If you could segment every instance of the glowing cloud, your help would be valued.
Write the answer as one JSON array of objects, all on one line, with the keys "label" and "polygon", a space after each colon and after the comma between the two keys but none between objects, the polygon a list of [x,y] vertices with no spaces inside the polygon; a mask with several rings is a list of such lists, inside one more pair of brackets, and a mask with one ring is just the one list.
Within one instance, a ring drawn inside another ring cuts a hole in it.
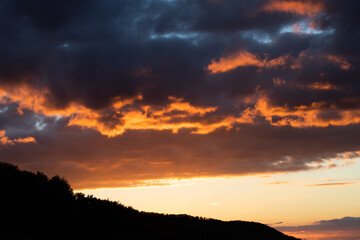
[{"label": "glowing cloud", "polygon": [[[169,97],[171,102],[168,106],[161,109],[157,109],[147,105],[132,109],[128,111],[121,111],[121,109],[115,109],[114,118],[116,118],[116,113],[122,116],[117,124],[110,127],[100,121],[101,115],[96,112],[90,111],[79,114],[73,114],[69,122],[68,126],[77,126],[95,129],[105,136],[112,137],[123,134],[127,130],[144,130],[148,129],[155,130],[170,130],[176,134],[181,129],[191,129],[191,133],[196,134],[207,134],[215,130],[220,127],[230,128],[235,122],[247,123],[251,123],[253,119],[250,111],[244,111],[242,115],[239,117],[228,116],[217,122],[209,123],[206,122],[206,114],[213,113],[218,109],[215,107],[197,107],[193,106],[179,98]],[[195,117],[198,120],[190,120]]]},{"label": "glowing cloud", "polygon": [[[176,133],[183,128],[191,129],[191,133],[202,134],[206,134],[220,127],[230,128],[234,122],[248,123],[252,122],[253,117],[249,115],[250,111],[245,111],[240,117],[236,118],[232,116],[228,116],[216,122],[207,123],[205,114],[213,113],[218,109],[215,107],[199,107],[193,106],[179,98],[169,97],[170,103],[165,107],[159,109],[148,105],[134,107],[130,106],[137,100],[141,100],[142,96],[138,96],[132,99],[122,100],[116,99],[112,105],[106,109],[97,111],[85,107],[77,103],[71,103],[66,109],[53,109],[46,105],[46,97],[45,99],[46,90],[37,90],[33,89],[28,86],[25,86],[15,89],[2,90],[3,96],[3,101],[11,101],[19,104],[19,109],[28,109],[33,111],[38,114],[42,114],[46,116],[59,116],[69,118],[68,126],[75,126],[94,129],[104,135],[111,137],[123,134],[127,130],[143,130],[147,129],[158,130],[170,130]],[[126,110],[122,109],[125,105],[130,107]]]},{"label": "glowing cloud", "polygon": [[337,65],[343,70],[349,70],[351,68],[351,64],[345,59],[339,56],[333,55],[327,55],[322,58],[324,58],[330,62],[332,62],[332,63]]},{"label": "glowing cloud", "polygon": [[293,58],[292,60],[291,67],[292,70],[298,70],[303,68],[305,62],[313,61],[318,64],[319,63],[330,63],[337,66],[342,70],[343,70],[347,71],[351,69],[351,65],[345,58],[341,56],[331,55],[321,55],[323,54],[317,55],[312,55],[307,52],[308,51],[302,51],[297,58]]},{"label": "glowing cloud", "polygon": [[320,12],[324,10],[324,6],[319,2],[316,3],[308,1],[296,1],[276,0],[272,0],[274,1],[269,1],[263,8],[264,11],[271,12],[285,12],[294,14],[299,15],[306,15],[310,17],[313,17],[320,13]]},{"label": "glowing cloud", "polygon": [[[207,133],[214,130],[217,126],[208,125],[195,122],[186,121],[185,119],[192,116],[203,116],[207,113],[213,112],[217,109],[213,107],[205,108],[191,106],[189,103],[184,102],[180,99],[169,97],[170,101],[172,101],[166,108],[160,109],[156,109],[146,105],[136,109],[134,108],[129,111],[123,111],[119,108],[114,108],[114,113],[113,117],[117,118],[116,114],[121,115],[119,122],[108,128],[105,123],[100,123],[101,114],[97,112],[91,111],[83,112],[79,114],[73,114],[69,122],[69,126],[77,126],[96,129],[104,135],[111,137],[123,134],[126,130],[135,129],[147,129],[164,130],[169,129],[175,132],[182,128],[195,128],[194,133]],[[183,121],[173,122],[174,118],[183,119]],[[113,105],[118,107],[118,103]]]},{"label": "glowing cloud", "polygon": [[[83,106],[77,103],[71,103],[66,109],[54,109],[46,105],[46,90],[38,90],[24,86],[16,89],[2,90],[3,96],[1,101],[10,101],[15,102],[19,105],[20,115],[23,109],[31,110],[38,114],[69,118],[68,126],[74,126],[93,129],[108,137],[113,137],[124,134],[128,130],[170,130],[175,134],[181,129],[189,129],[192,134],[207,134],[221,127],[229,129],[236,123],[240,123],[253,124],[256,117],[264,117],[272,126],[290,126],[298,128],[309,127],[328,127],[329,125],[342,126],[360,123],[360,110],[348,109],[342,110],[335,107],[325,107],[327,103],[319,102],[315,102],[308,106],[298,106],[290,109],[286,106],[272,106],[268,98],[263,95],[249,103],[250,107],[238,113],[238,116],[230,115],[222,116],[215,121],[207,121],[208,114],[215,114],[218,107],[206,107],[194,106],[180,98],[169,97],[169,104],[161,108],[155,107],[148,105],[134,105],[136,100],[141,100],[143,96],[138,96],[134,98],[125,100],[114,99],[113,104],[105,109],[99,110],[94,110]],[[337,88],[327,83],[315,83],[304,87],[316,90],[332,90]],[[3,144],[35,142],[35,139],[29,138],[10,140],[3,134],[1,140]],[[271,66],[281,64],[281,60],[276,59],[266,62],[265,65]],[[273,80],[275,85],[281,85],[287,83],[286,82],[276,78]]]},{"label": "glowing cloud", "polygon": [[278,77],[274,77],[273,80],[274,85],[278,86],[285,85],[286,84],[286,80]]},{"label": "glowing cloud", "polygon": [[339,110],[334,107],[326,108],[324,107],[325,103],[315,102],[308,106],[300,106],[290,109],[286,107],[278,106],[271,106],[268,99],[264,96],[259,98],[254,110],[252,111],[256,111],[258,115],[263,116],[271,124],[275,126],[290,126],[299,128],[306,127],[327,127],[331,125],[338,126],[343,126],[351,124],[356,124],[360,122],[360,110]]},{"label": "glowing cloud", "polygon": [[[258,101],[255,107],[254,111],[257,111],[257,114],[264,117],[271,124],[275,126],[290,126],[299,128],[306,127],[327,127],[331,125],[338,126],[343,126],[351,124],[355,124],[360,122],[360,110],[339,110],[334,107],[326,108],[324,107],[325,103],[315,102],[310,105],[312,106],[299,106],[292,109],[285,107],[278,106],[280,107],[271,106],[268,99],[263,96]],[[280,120],[274,120],[275,118]],[[329,115],[329,117],[325,116]]]},{"label": "glowing cloud", "polygon": [[0,145],[13,145],[17,143],[36,143],[36,140],[32,137],[20,138],[10,140],[6,135],[6,131],[4,130],[0,130]]},{"label": "glowing cloud", "polygon": [[238,67],[242,67],[253,66],[261,68],[272,68],[285,65],[289,56],[283,56],[270,60],[266,59],[262,59],[258,56],[254,54],[247,51],[240,51],[227,57],[220,58],[219,61],[213,60],[212,59],[212,63],[207,66],[207,70],[212,73],[225,72],[229,71]]},{"label": "glowing cloud", "polygon": [[313,82],[313,83],[306,85],[297,85],[297,87],[301,88],[305,88],[315,90],[339,90],[339,87],[336,86],[330,83],[326,82]]}]

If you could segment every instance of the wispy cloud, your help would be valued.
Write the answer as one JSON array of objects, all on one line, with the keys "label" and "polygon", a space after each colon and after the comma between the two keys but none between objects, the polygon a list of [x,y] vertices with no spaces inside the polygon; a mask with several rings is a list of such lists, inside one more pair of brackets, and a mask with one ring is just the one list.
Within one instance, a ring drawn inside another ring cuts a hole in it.
[{"label": "wispy cloud", "polygon": [[206,67],[212,73],[226,72],[239,67],[247,67],[252,66],[260,68],[271,68],[284,66],[288,61],[289,56],[281,56],[277,58],[269,59],[260,57],[250,52],[246,51],[241,51],[234,53],[226,57],[222,57],[217,61],[213,59],[211,64]]},{"label": "wispy cloud", "polygon": [[296,237],[305,237],[310,240],[331,239],[337,240],[360,239],[360,217],[346,217],[339,219],[325,220],[317,221],[310,225],[297,226],[293,226],[275,227],[279,230],[292,235]]},{"label": "wispy cloud", "polygon": [[35,138],[31,137],[20,138],[10,139],[6,136],[6,131],[4,130],[0,130],[0,145],[13,145],[19,143],[36,143],[36,142]]},{"label": "wispy cloud", "polygon": [[294,181],[276,181],[272,182],[264,183],[266,185],[277,185],[288,184],[296,182]]},{"label": "wispy cloud", "polygon": [[306,185],[309,187],[319,187],[334,186],[344,186],[349,185],[358,184],[358,182],[334,182],[332,183],[322,183],[316,184]]}]

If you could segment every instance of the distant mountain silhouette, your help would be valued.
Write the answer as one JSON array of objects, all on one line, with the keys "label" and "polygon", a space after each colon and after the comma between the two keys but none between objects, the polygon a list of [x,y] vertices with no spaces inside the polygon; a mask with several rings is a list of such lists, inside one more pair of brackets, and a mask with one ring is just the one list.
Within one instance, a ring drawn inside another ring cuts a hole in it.
[{"label": "distant mountain silhouette", "polygon": [[105,239],[117,240],[138,239],[164,239],[168,240],[181,239],[219,239],[223,240],[232,239],[242,239],[246,240],[261,239],[288,240],[296,240],[272,228],[262,224],[253,222],[233,221],[228,222],[185,215],[168,215],[153,213],[140,212],[130,207],[126,207],[116,202],[99,199],[79,193],[74,194],[69,183],[65,179],[58,176],[49,179],[45,174],[39,172],[35,173],[20,170],[14,165],[0,162],[0,239],[4,240],[23,239],[47,239],[51,240],[86,239],[100,240]]}]

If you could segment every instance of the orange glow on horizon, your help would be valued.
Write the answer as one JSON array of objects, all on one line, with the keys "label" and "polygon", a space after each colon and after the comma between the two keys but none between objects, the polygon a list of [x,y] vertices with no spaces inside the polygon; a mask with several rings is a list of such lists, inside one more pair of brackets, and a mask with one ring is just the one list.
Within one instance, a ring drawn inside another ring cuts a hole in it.
[{"label": "orange glow on horizon", "polygon": [[332,238],[336,237],[338,237],[340,236],[335,233],[330,233],[332,234],[326,233],[318,233],[302,231],[296,232],[290,232],[282,231],[284,234],[298,238],[302,239],[311,240],[320,240],[325,239],[330,237]]},{"label": "orange glow on horizon", "polygon": [[315,240],[334,239],[356,239],[352,237],[357,237],[359,236],[359,232],[355,232],[349,231],[351,232],[343,231],[293,231],[295,232],[289,231],[282,231],[284,234],[298,238],[302,239],[311,240]]},{"label": "orange glow on horizon", "polygon": [[[307,187],[311,184],[322,183],[331,183],[343,178],[356,178],[359,165],[355,164],[355,168],[349,172],[349,168],[325,168],[320,170],[297,172],[291,174],[283,173],[266,173],[267,179],[262,174],[225,176],[204,176],[185,178],[168,178],[137,181],[127,181],[132,184],[127,186],[125,181],[121,187],[111,186],[111,181],[102,186],[88,186],[82,189],[78,186],[76,191],[80,191],[86,194],[92,194],[99,197],[120,201],[124,204],[133,206],[138,210],[171,213],[186,213],[191,215],[208,217],[224,220],[241,220],[256,221],[271,225],[271,223],[282,221],[275,226],[281,228],[281,231],[291,233],[302,229],[294,229],[294,226],[302,226],[315,225],[319,218],[312,213],[322,214],[321,220],[340,218],[347,215],[358,215],[358,202],[352,199],[359,199],[359,184],[337,185],[325,187]],[[309,193],[315,201],[309,202]],[[283,183],[281,184],[265,184],[270,182]],[[328,201],[324,201],[324,196],[328,197]],[[143,202],[144,197],[149,201]],[[214,203],[218,203],[214,209]]]}]

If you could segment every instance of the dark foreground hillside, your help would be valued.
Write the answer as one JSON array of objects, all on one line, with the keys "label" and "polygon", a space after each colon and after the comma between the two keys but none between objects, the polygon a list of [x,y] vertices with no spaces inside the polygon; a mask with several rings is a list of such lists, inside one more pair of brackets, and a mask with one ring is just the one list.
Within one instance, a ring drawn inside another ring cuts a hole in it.
[{"label": "dark foreground hillside", "polygon": [[296,239],[287,236],[270,227],[258,223],[237,221],[225,222],[217,220],[194,217],[186,215],[167,215],[141,212],[112,201],[102,200],[81,194],[74,194],[70,186],[66,180],[57,176],[50,179],[42,173],[33,173],[26,171],[20,171],[16,166],[6,163],[0,163],[0,239],[4,240],[17,239],[105,239],[165,239],[169,240],[176,239],[264,239],[285,240]]}]

